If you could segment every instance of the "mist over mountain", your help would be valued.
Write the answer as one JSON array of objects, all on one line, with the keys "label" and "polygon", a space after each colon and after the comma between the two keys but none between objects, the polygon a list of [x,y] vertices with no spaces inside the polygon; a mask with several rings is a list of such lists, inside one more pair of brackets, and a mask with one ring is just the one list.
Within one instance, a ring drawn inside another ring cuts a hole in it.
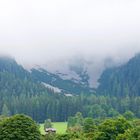
[{"label": "mist over mountain", "polygon": [[[27,70],[38,66],[46,69],[51,72],[57,72],[64,74],[74,75],[74,74],[70,67],[82,65],[84,70],[86,70],[89,76],[89,82],[91,87],[97,87],[98,85],[97,81],[101,74],[108,64],[108,61],[112,61],[112,65],[118,65],[126,62],[140,50],[140,42],[139,38],[140,34],[140,9],[139,7],[140,3],[138,0],[120,1],[113,1],[109,0],[105,1],[101,0],[97,1],[93,0],[76,0],[67,1],[63,0],[57,1],[58,0],[49,1],[41,0],[41,3],[37,0],[24,1],[12,0],[14,1],[7,0],[5,1],[0,1],[0,16],[1,20],[0,25],[0,54],[8,54],[15,58],[18,63],[23,65]],[[94,74],[94,78],[90,77]]]},{"label": "mist over mountain", "polygon": [[0,140],[11,139],[16,140],[24,139],[49,140],[47,139],[56,140],[64,139],[79,140],[122,140],[127,139],[131,140],[140,140],[140,0],[0,0]]},{"label": "mist over mountain", "polygon": [[[19,59],[18,58],[15,60],[27,70],[30,72],[33,69],[37,69],[39,70],[40,68],[45,70],[53,74],[57,75],[64,80],[71,80],[78,83],[84,81],[83,84],[87,85],[92,88],[97,88],[99,84],[98,81],[100,77],[104,70],[105,70],[108,68],[114,67],[116,66],[120,66],[128,62],[134,54],[131,56],[123,56],[121,60],[121,57],[116,58],[110,57],[94,59],[96,58],[94,56],[87,59],[79,55],[72,58],[64,58],[60,61],[61,60],[54,60],[53,57],[51,62],[49,62],[44,60],[44,64],[39,63],[35,65],[32,63],[29,64],[29,62],[25,63],[25,61],[19,61]],[[5,58],[14,59],[14,57],[4,54],[0,54],[1,58]]]},{"label": "mist over mountain", "polygon": [[[10,114],[23,113],[27,114],[33,117],[36,121],[42,122],[46,117],[46,112],[55,120],[64,121],[69,116],[80,110],[84,112],[86,116],[90,111],[91,113],[92,105],[89,111],[89,103],[96,106],[98,101],[97,98],[102,101],[103,100],[109,99],[113,108],[115,98],[115,107],[121,114],[123,110],[129,109],[124,107],[121,101],[119,103],[122,108],[116,108],[118,102],[117,99],[128,100],[135,100],[136,97],[139,101],[140,90],[139,86],[140,82],[140,55],[138,54],[124,64],[116,66],[112,60],[113,59],[106,59],[105,64],[106,69],[103,72],[98,80],[99,84],[98,88],[91,88],[88,81],[89,79],[89,75],[84,66],[85,62],[81,61],[77,63],[73,63],[69,66],[69,70],[75,74],[76,76],[73,75],[73,79],[70,75],[58,72],[56,73],[47,71],[47,70],[40,67],[36,69],[34,68],[29,71],[23,68],[23,66],[18,64],[13,58],[9,57],[1,56],[0,59],[0,96],[1,100],[0,105],[0,112],[3,113],[3,107],[6,105],[9,110]],[[133,111],[139,116],[138,109]],[[57,112],[54,116],[54,110],[57,110]],[[67,115],[63,115],[63,112],[67,112]],[[129,105],[131,110],[131,104],[127,104],[128,108]],[[62,105],[64,105],[63,109],[66,109],[62,111]],[[140,102],[136,101],[136,105]],[[107,111],[105,115],[109,115]],[[92,75],[93,80],[95,75]],[[82,110],[80,109],[83,104]],[[94,99],[97,102],[93,102]],[[103,110],[102,114],[106,110]],[[37,115],[41,113],[43,115]]]}]

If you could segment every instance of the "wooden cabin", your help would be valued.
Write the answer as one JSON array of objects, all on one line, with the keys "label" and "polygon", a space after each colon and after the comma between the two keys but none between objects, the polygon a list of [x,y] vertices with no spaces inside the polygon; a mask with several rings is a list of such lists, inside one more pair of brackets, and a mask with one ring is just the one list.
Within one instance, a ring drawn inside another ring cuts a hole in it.
[{"label": "wooden cabin", "polygon": [[56,133],[56,129],[54,128],[46,128],[45,131],[47,134],[52,133]]}]

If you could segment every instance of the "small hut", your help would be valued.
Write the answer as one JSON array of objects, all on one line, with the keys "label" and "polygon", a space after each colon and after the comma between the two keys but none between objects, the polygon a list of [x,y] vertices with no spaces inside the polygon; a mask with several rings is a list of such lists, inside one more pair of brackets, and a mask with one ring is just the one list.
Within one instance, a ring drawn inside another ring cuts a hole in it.
[{"label": "small hut", "polygon": [[45,131],[47,134],[54,133],[56,133],[56,129],[52,128],[46,128]]}]

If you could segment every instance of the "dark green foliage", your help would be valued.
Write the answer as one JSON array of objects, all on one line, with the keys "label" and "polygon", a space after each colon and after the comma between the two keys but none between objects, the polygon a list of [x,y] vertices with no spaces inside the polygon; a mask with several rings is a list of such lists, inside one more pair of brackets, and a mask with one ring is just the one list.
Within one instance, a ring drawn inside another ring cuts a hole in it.
[{"label": "dark green foliage", "polygon": [[74,140],[110,140],[139,140],[140,136],[139,129],[140,131],[140,121],[138,120],[133,120],[129,121],[124,118],[125,117],[120,116],[116,118],[105,119],[98,121],[98,123],[97,124],[97,120],[91,118],[87,118],[83,119],[84,121],[83,125],[83,129],[79,131],[78,129],[75,129],[79,126],[77,125],[76,125],[73,127],[70,128],[74,130],[75,131],[68,131],[68,134],[60,136],[58,136],[59,139],[63,138],[67,140],[67,139]]},{"label": "dark green foliage", "polygon": [[62,134],[64,135],[59,135],[54,139],[59,140],[70,140],[71,139],[71,135],[69,134]]},{"label": "dark green foliage", "polygon": [[83,118],[82,114],[83,113],[77,112],[75,116],[76,121],[76,125],[79,126],[83,126]]},{"label": "dark green foliage", "polygon": [[115,139],[118,140],[140,140],[140,126],[136,127],[132,129],[130,129],[126,131],[125,132],[124,134],[117,135],[119,136]]},{"label": "dark green foliage", "polygon": [[8,118],[4,120],[0,123],[0,140],[40,140],[41,135],[40,134],[37,124],[29,117],[22,115],[15,115],[15,116]]},{"label": "dark green foliage", "polygon": [[130,111],[126,111],[123,115],[127,120],[131,120],[135,118],[135,117],[134,113]]},{"label": "dark green foliage", "polygon": [[81,126],[83,126],[84,120],[82,114],[83,113],[77,112],[74,117],[69,117],[68,122],[68,127]]},{"label": "dark green foliage", "polygon": [[118,135],[120,134],[124,134],[126,130],[129,130],[127,129],[131,128],[131,126],[128,121],[124,118],[122,117],[120,117],[116,119],[109,119],[105,121],[101,124],[99,125],[98,130],[100,132],[98,136],[97,137],[98,140],[100,137],[104,137],[104,140],[115,140]]},{"label": "dark green foliage", "polygon": [[[68,134],[58,135],[53,139],[56,140],[87,140],[87,138],[84,137],[82,133],[74,133],[70,134],[72,133],[66,133]],[[89,140],[90,139],[88,139],[88,140]]]},{"label": "dark green foliage", "polygon": [[125,133],[118,136],[117,139],[118,140],[139,140],[140,138],[140,120],[138,119],[134,120],[131,120],[132,128],[133,129],[127,129],[129,130],[125,131]]},{"label": "dark green foliage", "polygon": [[75,117],[69,117],[68,120],[68,127],[74,127],[76,123],[76,121]]},{"label": "dark green foliage", "polygon": [[81,113],[79,112],[77,112],[74,117],[69,117],[68,122],[68,129],[67,130],[68,132],[73,134],[74,133],[79,133],[83,131],[84,118],[83,117]]},{"label": "dark green foliage", "polygon": [[108,117],[115,117],[119,116],[119,112],[112,108],[110,109],[109,109],[108,113]]},{"label": "dark green foliage", "polygon": [[140,54],[138,54],[127,63],[126,64],[119,67],[108,69],[104,71],[99,80],[100,84],[98,88],[98,93],[103,95],[107,95],[120,97],[129,96],[140,96],[140,61]]},{"label": "dark green foliage", "polygon": [[50,133],[46,135],[45,134],[43,140],[56,140],[56,134],[52,133]]},{"label": "dark green foliage", "polygon": [[89,133],[94,131],[95,130],[95,126],[94,122],[92,118],[85,118],[84,120],[83,129],[84,133]]}]

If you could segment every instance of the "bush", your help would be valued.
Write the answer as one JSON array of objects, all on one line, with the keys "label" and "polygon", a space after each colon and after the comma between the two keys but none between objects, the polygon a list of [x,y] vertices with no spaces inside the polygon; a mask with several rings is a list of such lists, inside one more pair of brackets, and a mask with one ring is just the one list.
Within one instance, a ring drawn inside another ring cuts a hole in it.
[{"label": "bush", "polygon": [[41,137],[38,126],[37,125],[30,117],[23,115],[16,115],[6,119],[0,123],[0,140],[40,140],[41,138]]}]

